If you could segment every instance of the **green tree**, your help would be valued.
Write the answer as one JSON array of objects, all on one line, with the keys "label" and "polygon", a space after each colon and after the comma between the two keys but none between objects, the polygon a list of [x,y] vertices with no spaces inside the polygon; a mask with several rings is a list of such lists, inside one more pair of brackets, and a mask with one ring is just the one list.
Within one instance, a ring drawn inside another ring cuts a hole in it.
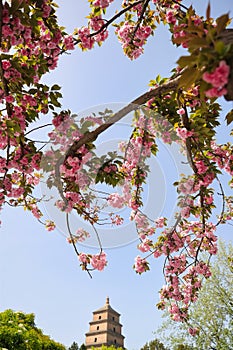
[{"label": "green tree", "polygon": [[73,342],[69,348],[68,350],[79,350],[79,348],[78,343],[74,342]]},{"label": "green tree", "polygon": [[121,348],[118,347],[117,349],[114,345],[108,346],[106,346],[102,345],[101,350],[116,350],[114,349],[120,350],[124,350],[120,347]]},{"label": "green tree", "polygon": [[[117,348],[113,345],[109,346],[102,345],[101,350],[115,350],[115,349],[119,350],[123,350],[123,348]],[[86,350],[86,347],[85,348]],[[93,348],[94,350],[94,347]]]},{"label": "green tree", "polygon": [[175,345],[174,350],[195,350],[195,348],[193,346],[185,344],[177,344],[179,345]]},{"label": "green tree", "polygon": [[193,349],[204,350],[228,350],[233,348],[233,264],[233,245],[220,242],[219,247],[219,251],[211,269],[212,275],[204,284],[199,296],[198,300],[190,310],[190,317],[187,323],[177,323],[167,318],[159,332],[164,329],[163,338],[165,336],[170,349],[179,350],[182,343],[193,347]]},{"label": "green tree", "polygon": [[151,341],[150,342],[145,344],[141,349],[142,350],[167,350],[167,349],[162,342],[161,342],[157,339],[155,339]]},{"label": "green tree", "polygon": [[83,344],[81,345],[79,350],[86,350],[86,348],[85,344]]},{"label": "green tree", "polygon": [[76,344],[75,340],[71,345],[68,350],[79,350],[79,347],[77,342]]},{"label": "green tree", "polygon": [[68,350],[79,350],[78,343],[77,343],[74,341],[71,345]]},{"label": "green tree", "polygon": [[15,312],[12,310],[6,310],[0,314],[0,344],[1,348],[5,348],[8,350],[65,350],[65,347],[51,339],[48,335],[44,335],[40,329],[36,327],[35,322],[35,318],[34,314],[26,314],[22,312]]}]

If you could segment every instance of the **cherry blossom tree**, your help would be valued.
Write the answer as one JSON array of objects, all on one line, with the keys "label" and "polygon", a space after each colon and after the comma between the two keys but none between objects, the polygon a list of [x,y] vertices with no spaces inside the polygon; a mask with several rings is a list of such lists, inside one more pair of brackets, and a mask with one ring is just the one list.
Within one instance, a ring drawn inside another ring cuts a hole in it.
[{"label": "cherry blossom tree", "polygon": [[[218,98],[222,96],[228,101],[233,100],[232,60],[233,46],[233,30],[229,28],[230,20],[228,14],[224,14],[216,19],[212,19],[210,5],[206,11],[206,17],[199,16],[193,7],[186,7],[181,0],[124,0],[119,10],[110,19],[106,14],[113,0],[90,0],[90,11],[86,26],[74,30],[73,34],[68,34],[58,23],[56,15],[56,4],[50,0],[0,0],[0,40],[1,44],[0,67],[0,98],[1,102],[0,121],[0,174],[0,205],[21,206],[30,211],[50,231],[57,227],[53,219],[44,221],[40,205],[45,198],[36,196],[34,190],[42,178],[49,188],[56,188],[59,195],[56,205],[66,216],[68,240],[73,246],[82,269],[90,273],[92,269],[103,270],[108,263],[98,233],[98,226],[104,224],[121,225],[125,219],[112,211],[103,218],[102,209],[107,206],[130,209],[130,220],[134,222],[138,235],[140,255],[136,257],[134,267],[137,273],[141,274],[149,269],[149,258],[165,257],[164,268],[165,284],[160,293],[161,300],[157,307],[164,309],[167,304],[173,320],[182,321],[187,320],[189,304],[197,300],[203,277],[208,278],[211,274],[208,261],[203,261],[200,254],[203,250],[211,256],[217,253],[216,227],[232,220],[232,197],[227,196],[219,177],[219,173],[228,173],[231,179],[233,170],[233,151],[230,143],[217,144],[216,135],[221,107]],[[43,76],[55,69],[62,54],[74,49],[91,50],[96,44],[100,45],[107,39],[110,25],[114,25],[116,34],[126,56],[133,61],[141,55],[149,37],[156,34],[156,28],[162,22],[170,32],[172,44],[185,48],[188,54],[180,57],[170,77],[166,78],[158,77],[150,83],[150,89],[123,108],[115,112],[109,109],[78,119],[69,111],[61,110],[61,94],[59,85],[48,86],[42,81]],[[150,218],[143,211],[143,191],[149,172],[148,159],[158,154],[158,137],[168,144],[177,143],[187,158],[191,174],[181,176],[176,185],[180,210],[175,215],[174,224],[170,226],[166,217]],[[131,134],[128,141],[120,144],[118,152],[109,152],[99,158],[95,150],[95,141],[104,133],[131,112],[134,112]],[[90,233],[80,226],[75,233],[69,223],[70,214],[74,212],[87,222],[95,233],[99,244],[98,254],[78,251],[78,243],[88,238]],[[33,136],[35,131],[43,127],[33,124],[44,116],[52,117],[52,123],[45,123],[44,127],[50,126],[48,147],[41,146]],[[93,186],[99,183],[106,184],[111,191],[94,191]],[[226,123],[230,124],[233,118],[231,110],[226,116]],[[229,190],[233,185],[232,178],[229,183]]]}]

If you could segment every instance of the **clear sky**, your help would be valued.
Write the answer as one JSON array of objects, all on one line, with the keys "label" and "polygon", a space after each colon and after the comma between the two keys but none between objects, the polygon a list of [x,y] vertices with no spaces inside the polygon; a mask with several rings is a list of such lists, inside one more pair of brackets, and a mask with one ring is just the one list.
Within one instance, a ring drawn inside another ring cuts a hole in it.
[{"label": "clear sky", "polygon": [[[137,350],[153,337],[153,332],[160,322],[161,313],[157,311],[155,305],[158,301],[158,291],[163,283],[161,269],[163,261],[153,261],[151,270],[140,277],[132,269],[134,258],[138,253],[135,242],[122,247],[108,249],[109,264],[105,272],[94,272],[91,280],[86,273],[81,271],[76,257],[71,247],[66,242],[60,231],[48,232],[29,214],[20,209],[5,208],[1,214],[2,225],[0,239],[0,311],[9,308],[35,314],[38,327],[55,339],[68,346],[75,340],[81,345],[85,340],[84,334],[88,331],[89,323],[92,318],[92,311],[104,305],[106,296],[110,296],[110,305],[122,314],[123,333],[126,337],[125,346],[130,350]],[[49,84],[57,83],[62,86],[63,100],[63,107],[77,113],[93,106],[114,103],[127,103],[146,91],[148,82],[159,74],[168,76],[181,52],[171,46],[168,31],[162,27],[157,30],[154,38],[150,39],[145,49],[145,54],[132,63],[123,54],[120,45],[114,35],[101,47],[89,52],[82,52],[77,49],[69,55],[64,55],[61,59],[57,70],[49,74],[46,80]],[[85,17],[88,13],[87,1],[81,0],[58,0],[60,22],[70,31],[86,23]],[[216,16],[229,11],[233,12],[232,0],[211,0],[212,15]],[[196,1],[192,2],[203,13],[207,5],[207,0]],[[230,238],[230,229],[220,228],[218,232],[220,237]],[[232,103],[224,103],[224,110],[232,109]],[[161,196],[156,195],[156,202],[161,204]],[[166,173],[165,167],[160,159],[161,170]],[[166,192],[164,198],[170,200]],[[224,138],[224,127],[221,134]]]}]

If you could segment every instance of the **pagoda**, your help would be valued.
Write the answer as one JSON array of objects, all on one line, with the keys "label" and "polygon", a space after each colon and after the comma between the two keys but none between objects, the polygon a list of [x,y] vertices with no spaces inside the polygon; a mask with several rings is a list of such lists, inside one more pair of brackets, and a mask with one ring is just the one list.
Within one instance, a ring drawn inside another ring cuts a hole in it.
[{"label": "pagoda", "polygon": [[91,350],[93,348],[101,348],[103,345],[108,346],[112,345],[117,348],[121,347],[124,348],[124,337],[121,333],[122,326],[119,320],[121,315],[111,307],[109,303],[109,299],[107,296],[105,305],[101,308],[93,312],[93,320],[88,324],[90,325],[88,334],[86,332],[86,338],[85,345],[87,350]]}]

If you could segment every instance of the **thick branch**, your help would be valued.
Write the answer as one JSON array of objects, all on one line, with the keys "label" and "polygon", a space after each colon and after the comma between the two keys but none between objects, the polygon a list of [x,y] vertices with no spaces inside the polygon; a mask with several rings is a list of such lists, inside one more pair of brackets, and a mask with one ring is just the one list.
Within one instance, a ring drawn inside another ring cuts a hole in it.
[{"label": "thick branch", "polygon": [[179,75],[160,86],[156,87],[156,88],[145,93],[134,100],[128,105],[117,112],[109,119],[107,123],[101,125],[91,132],[86,132],[80,140],[74,142],[66,154],[65,160],[70,156],[74,156],[78,149],[83,145],[95,141],[100,134],[119,121],[124,117],[131,112],[135,110],[140,106],[145,104],[146,102],[155,97],[167,92],[172,91],[177,88],[180,78],[180,73]]}]

